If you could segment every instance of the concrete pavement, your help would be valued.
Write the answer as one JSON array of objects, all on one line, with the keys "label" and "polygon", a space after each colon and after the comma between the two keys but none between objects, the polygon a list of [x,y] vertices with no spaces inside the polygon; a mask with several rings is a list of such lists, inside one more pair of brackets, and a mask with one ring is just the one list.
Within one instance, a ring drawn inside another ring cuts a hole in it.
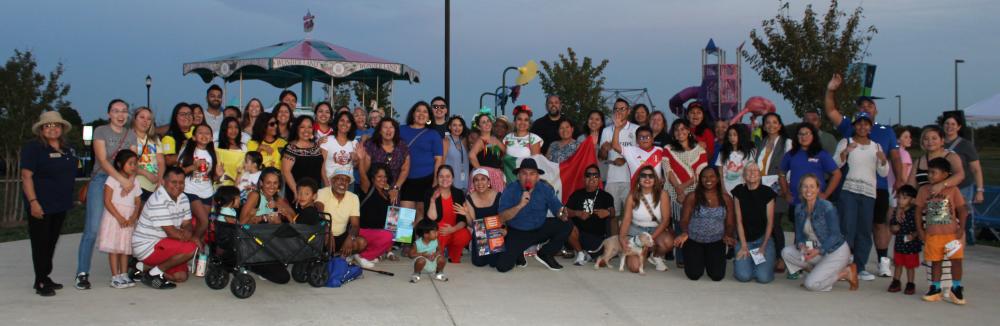
[{"label": "concrete pavement", "polygon": [[446,267],[450,282],[433,282],[426,278],[418,284],[409,284],[410,260],[380,263],[377,267],[397,273],[395,278],[366,272],[365,278],[338,288],[313,288],[305,284],[277,285],[258,279],[256,293],[246,301],[234,298],[228,288],[216,291],[206,287],[202,278],[195,278],[173,290],[160,291],[142,287],[120,290],[108,287],[109,272],[105,253],[95,253],[91,280],[95,289],[80,292],[72,287],[79,234],[62,236],[58,247],[52,279],[67,286],[54,297],[42,298],[30,288],[33,277],[28,240],[0,244],[0,324],[11,325],[346,325],[718,325],[724,323],[762,325],[1000,325],[1000,248],[978,246],[967,249],[965,285],[968,306],[956,306],[946,302],[926,303],[919,300],[927,285],[923,269],[918,271],[917,295],[887,294],[888,277],[862,283],[859,292],[849,292],[843,281],[830,293],[810,293],[780,274],[772,284],[738,283],[730,274],[722,282],[690,281],[670,261],[671,271],[657,272],[650,267],[644,277],[609,269],[594,271],[592,266],[578,267],[563,259],[564,271],[551,272],[529,257],[528,266],[503,274],[487,268],[477,268],[466,262]]}]

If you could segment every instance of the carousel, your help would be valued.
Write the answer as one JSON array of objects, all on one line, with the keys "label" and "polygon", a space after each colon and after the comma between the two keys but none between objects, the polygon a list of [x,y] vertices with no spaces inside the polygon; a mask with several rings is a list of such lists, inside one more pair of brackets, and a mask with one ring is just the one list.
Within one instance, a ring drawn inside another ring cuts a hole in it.
[{"label": "carousel", "polygon": [[239,82],[240,107],[243,107],[243,80],[260,80],[278,88],[286,89],[301,82],[300,102],[299,108],[311,108],[313,95],[313,83],[329,84],[328,91],[343,82],[361,82],[377,90],[388,82],[390,87],[395,80],[405,80],[411,83],[419,83],[420,79],[418,71],[404,64],[392,61],[323,41],[311,39],[314,15],[308,14],[303,18],[306,37],[303,39],[278,43],[254,49],[183,64],[183,75],[196,74],[207,84],[217,77],[228,83]]}]

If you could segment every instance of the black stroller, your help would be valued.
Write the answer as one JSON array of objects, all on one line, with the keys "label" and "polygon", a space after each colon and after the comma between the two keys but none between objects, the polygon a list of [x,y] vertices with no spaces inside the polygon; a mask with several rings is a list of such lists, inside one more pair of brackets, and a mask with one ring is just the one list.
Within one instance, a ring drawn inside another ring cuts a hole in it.
[{"label": "black stroller", "polygon": [[[329,222],[323,221],[316,225],[292,224],[233,224],[214,220],[215,240],[210,246],[205,282],[209,288],[219,290],[229,285],[233,295],[242,299],[252,296],[256,288],[255,279],[247,270],[249,266],[272,263],[293,264],[292,278],[299,283],[307,282],[314,287],[321,287],[326,284],[328,276],[327,265],[328,259],[326,242],[329,230]],[[229,273],[233,273],[233,281],[229,282]]]}]

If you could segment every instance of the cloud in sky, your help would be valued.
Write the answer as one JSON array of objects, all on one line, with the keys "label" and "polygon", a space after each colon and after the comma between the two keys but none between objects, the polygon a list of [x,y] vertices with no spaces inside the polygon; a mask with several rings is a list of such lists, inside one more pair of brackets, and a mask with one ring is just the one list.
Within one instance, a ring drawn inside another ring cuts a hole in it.
[{"label": "cloud in sky", "polygon": [[[0,43],[8,58],[15,48],[34,50],[44,71],[60,61],[67,65],[65,80],[73,85],[70,99],[87,120],[102,116],[108,99],[120,97],[137,104],[145,102],[144,78],[148,73],[154,77],[153,103],[163,124],[173,104],[179,101],[203,102],[205,86],[198,77],[181,75],[182,63],[302,38],[301,19],[308,8],[317,18],[313,37],[412,66],[422,72],[422,84],[396,83],[394,98],[396,107],[406,109],[415,101],[443,94],[443,1],[280,1],[249,0],[145,2],[87,1],[6,1],[0,11],[0,28],[6,32]],[[647,0],[609,1],[587,0],[532,1],[522,0],[494,1],[452,1],[452,111],[469,114],[477,110],[479,93],[497,88],[503,67],[522,64],[528,60],[553,60],[568,47],[597,60],[609,58],[606,87],[649,89],[656,107],[666,109],[666,100],[682,88],[700,83],[700,50],[711,37],[735,59],[735,49],[762,20],[777,14],[778,1],[659,1]],[[1000,2],[980,0],[955,1],[903,0],[864,2],[866,24],[874,24],[879,30],[869,50],[873,54],[867,61],[879,65],[873,92],[890,99],[881,101],[881,121],[895,120],[895,94],[904,96],[905,123],[928,124],[937,112],[953,106],[953,58],[963,58],[968,62],[960,66],[961,107],[1000,92],[999,70],[992,57],[1000,48],[994,36],[1000,25],[992,15],[1000,11]],[[744,97],[760,95],[776,100],[780,112],[790,114],[789,105],[763,83],[752,69],[744,66]],[[246,82],[244,98],[257,97],[273,104],[278,90],[259,82]],[[521,103],[542,107],[543,95],[537,81],[524,89]],[[800,1],[791,5],[790,15],[800,16],[805,5]],[[862,1],[841,1],[841,9],[851,11]],[[808,1],[823,13],[828,1]],[[230,98],[236,97],[235,84],[229,86]]]}]

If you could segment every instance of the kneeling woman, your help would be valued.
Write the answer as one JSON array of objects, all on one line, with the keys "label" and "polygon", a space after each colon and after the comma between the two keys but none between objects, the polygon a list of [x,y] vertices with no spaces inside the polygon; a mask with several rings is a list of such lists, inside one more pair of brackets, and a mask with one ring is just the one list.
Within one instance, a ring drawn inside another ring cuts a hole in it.
[{"label": "kneeling woman", "polygon": [[[281,215],[290,217],[295,215],[294,211],[287,201],[279,196],[279,191],[282,186],[281,174],[279,170],[271,166],[261,171],[257,191],[249,193],[240,213],[239,224],[278,224],[282,223]],[[252,266],[250,270],[270,281],[280,284],[288,283],[290,275],[284,265],[279,263]]]},{"label": "kneeling woman", "polygon": [[674,245],[682,248],[685,261],[684,269],[688,279],[697,280],[707,271],[708,276],[714,281],[719,281],[724,278],[726,269],[726,260],[725,256],[726,246],[735,244],[735,240],[731,236],[734,224],[734,211],[731,197],[723,192],[719,184],[719,175],[713,166],[704,169],[699,173],[698,184],[694,192],[687,195],[684,200],[680,225],[683,233],[677,236]]},{"label": "kneeling woman", "polygon": [[[734,262],[734,277],[741,282],[748,282],[754,279],[759,283],[770,283],[774,278],[774,271],[776,256],[774,244],[770,236],[774,226],[774,200],[778,195],[770,188],[761,184],[761,171],[755,162],[750,162],[744,167],[743,174],[744,183],[735,186],[731,192],[734,199],[735,216],[737,228],[738,242],[736,246],[737,253]],[[759,264],[753,259],[752,250],[758,250],[765,260]]]},{"label": "kneeling woman", "polygon": [[443,254],[447,248],[448,258],[451,263],[460,263],[463,250],[471,240],[471,235],[466,227],[467,225],[465,199],[464,193],[460,189],[453,187],[453,169],[446,164],[438,168],[436,176],[437,186],[425,204],[428,209],[427,218],[437,222],[439,234],[438,241],[438,253]]},{"label": "kneeling woman", "polygon": [[[655,172],[654,168],[648,165],[641,168],[638,172],[638,179],[635,183],[625,204],[624,214],[619,233],[619,240],[623,249],[628,248],[629,237],[637,236],[644,232],[649,233],[654,240],[655,249],[651,257],[657,271],[666,271],[667,267],[663,260],[663,256],[673,248],[673,242],[672,233],[669,227],[671,207],[669,195],[662,189],[663,183]],[[630,255],[625,258],[628,269],[634,273],[639,273],[640,258]]]},{"label": "kneeling woman", "polygon": [[799,189],[801,200],[795,209],[795,246],[786,247],[781,251],[790,273],[795,274],[800,270],[809,270],[804,282],[805,288],[811,291],[830,291],[838,279],[849,279],[851,290],[856,290],[858,286],[857,264],[851,264],[851,252],[840,231],[837,211],[831,202],[818,198],[819,184],[816,175],[808,174],[801,179]]},{"label": "kneeling woman", "polygon": [[376,163],[368,170],[368,177],[361,180],[360,190],[363,197],[360,203],[362,213],[359,222],[360,229],[358,235],[366,241],[366,246],[355,256],[355,260],[363,267],[368,268],[374,267],[374,262],[380,255],[387,254],[388,260],[396,260],[391,251],[394,236],[393,232],[384,229],[389,206],[397,204],[390,199],[389,190],[390,190],[389,181],[394,179],[387,164]]}]

